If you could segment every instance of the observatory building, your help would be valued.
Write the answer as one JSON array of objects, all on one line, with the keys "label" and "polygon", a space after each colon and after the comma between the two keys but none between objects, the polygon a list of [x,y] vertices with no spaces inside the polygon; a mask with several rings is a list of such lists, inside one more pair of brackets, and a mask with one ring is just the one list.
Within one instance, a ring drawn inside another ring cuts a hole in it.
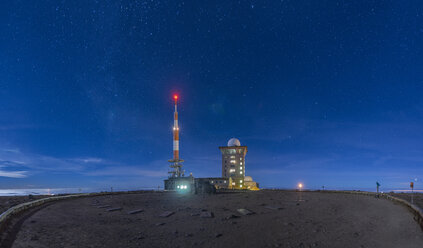
[{"label": "observatory building", "polygon": [[239,189],[258,190],[258,183],[254,182],[251,176],[245,176],[246,171],[245,170],[246,161],[245,157],[247,153],[247,146],[242,146],[239,140],[235,138],[232,138],[228,141],[227,146],[223,146],[219,147],[222,154],[222,177],[195,178],[194,180],[196,185],[199,183],[204,184],[206,183],[214,186],[215,189]]},{"label": "observatory building", "polygon": [[228,142],[226,146],[219,147],[222,154],[222,178],[230,178],[230,185],[227,185],[231,188],[242,189],[246,187],[244,187],[245,167],[245,157],[247,153],[247,146],[242,146],[239,140],[235,138],[231,138]]},{"label": "observatory building", "polygon": [[176,190],[186,192],[207,192],[214,191],[217,189],[241,189],[258,190],[258,184],[253,181],[251,177],[245,175],[245,157],[247,153],[247,146],[242,146],[239,140],[235,138],[232,138],[228,141],[227,146],[223,146],[219,147],[222,154],[222,177],[194,178],[191,174],[186,177],[185,172],[182,168],[182,164],[183,160],[179,158],[179,131],[177,105],[178,97],[176,94],[174,98],[175,103],[173,133],[173,158],[169,160],[170,164],[169,178],[164,181],[164,189],[172,191]]}]

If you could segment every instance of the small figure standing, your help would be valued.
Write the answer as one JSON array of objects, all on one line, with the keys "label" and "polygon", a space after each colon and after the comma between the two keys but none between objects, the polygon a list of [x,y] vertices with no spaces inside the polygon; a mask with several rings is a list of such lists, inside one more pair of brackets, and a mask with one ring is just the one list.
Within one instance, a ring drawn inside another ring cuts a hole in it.
[{"label": "small figure standing", "polygon": [[377,189],[377,193],[376,197],[379,198],[379,187],[382,186],[378,183],[380,182],[376,182]]},{"label": "small figure standing", "polygon": [[410,182],[410,187],[412,192],[411,195],[411,202],[413,205],[413,196],[414,190],[413,192],[414,186],[414,182]]}]

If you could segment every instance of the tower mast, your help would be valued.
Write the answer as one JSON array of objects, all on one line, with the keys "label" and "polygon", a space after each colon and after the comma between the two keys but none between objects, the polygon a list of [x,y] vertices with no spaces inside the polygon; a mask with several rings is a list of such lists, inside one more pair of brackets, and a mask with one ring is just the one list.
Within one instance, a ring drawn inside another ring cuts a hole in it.
[{"label": "tower mast", "polygon": [[169,171],[170,176],[168,177],[179,177],[184,176],[184,173],[181,168],[182,168],[182,162],[184,161],[179,158],[179,135],[178,116],[177,107],[178,95],[174,95],[173,97],[175,102],[174,119],[173,132],[173,159],[169,160],[167,160],[171,163],[169,168],[173,168]]}]

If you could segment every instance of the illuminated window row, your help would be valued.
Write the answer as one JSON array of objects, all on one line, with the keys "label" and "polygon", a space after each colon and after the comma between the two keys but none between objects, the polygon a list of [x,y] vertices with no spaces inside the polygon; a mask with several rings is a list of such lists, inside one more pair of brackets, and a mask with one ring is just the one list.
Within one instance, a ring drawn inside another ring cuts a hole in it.
[{"label": "illuminated window row", "polygon": [[[222,181],[216,181],[216,183],[222,183]],[[212,179],[211,183],[213,184],[214,182]],[[226,183],[226,180],[224,180],[223,183]]]}]

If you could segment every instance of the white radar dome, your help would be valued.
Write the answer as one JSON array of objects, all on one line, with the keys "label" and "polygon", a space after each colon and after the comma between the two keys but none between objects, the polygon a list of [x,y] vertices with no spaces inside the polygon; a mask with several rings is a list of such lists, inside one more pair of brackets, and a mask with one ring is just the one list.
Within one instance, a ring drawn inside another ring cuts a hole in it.
[{"label": "white radar dome", "polygon": [[253,182],[253,180],[251,176],[245,176],[244,178],[244,182]]},{"label": "white radar dome", "polygon": [[236,138],[231,138],[228,142],[227,146],[241,146],[240,141]]}]

